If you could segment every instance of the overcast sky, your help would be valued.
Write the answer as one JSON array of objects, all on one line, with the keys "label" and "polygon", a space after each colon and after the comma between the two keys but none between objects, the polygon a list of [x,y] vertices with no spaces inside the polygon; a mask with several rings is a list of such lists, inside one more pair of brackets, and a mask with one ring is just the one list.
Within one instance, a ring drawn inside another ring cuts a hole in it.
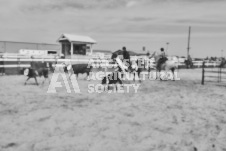
[{"label": "overcast sky", "polygon": [[152,52],[158,50],[162,47],[166,47],[166,43],[170,42],[168,53],[171,55],[186,55],[188,30],[188,26],[192,26],[191,41],[191,55],[194,57],[217,56],[221,55],[223,49],[226,56],[226,0],[0,0],[0,40],[16,41],[54,43],[62,33],[71,33],[90,36],[99,43],[93,47],[97,49],[119,50],[125,45],[128,49],[141,51],[143,46]]}]

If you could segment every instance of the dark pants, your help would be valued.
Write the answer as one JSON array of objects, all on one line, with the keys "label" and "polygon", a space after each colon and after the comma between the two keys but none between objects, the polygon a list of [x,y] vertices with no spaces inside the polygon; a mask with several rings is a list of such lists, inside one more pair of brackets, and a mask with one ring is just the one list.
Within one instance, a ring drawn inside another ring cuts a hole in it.
[{"label": "dark pants", "polygon": [[160,69],[161,65],[167,61],[165,60],[169,60],[165,57],[163,57],[159,59],[157,65],[157,69]]}]

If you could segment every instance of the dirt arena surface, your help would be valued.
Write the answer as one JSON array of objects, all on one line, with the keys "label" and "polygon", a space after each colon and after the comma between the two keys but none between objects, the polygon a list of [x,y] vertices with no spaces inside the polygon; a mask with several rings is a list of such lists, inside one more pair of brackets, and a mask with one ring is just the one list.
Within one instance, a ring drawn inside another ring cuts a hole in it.
[{"label": "dirt arena surface", "polygon": [[65,87],[56,89],[57,94],[47,94],[48,83],[38,86],[34,85],[34,79],[31,79],[26,86],[24,86],[25,76],[0,76],[0,151],[226,151],[226,86],[220,86],[216,84],[212,84],[201,85],[201,70],[197,69],[193,70],[180,70],[178,74],[180,81],[143,81],[137,93],[132,92],[120,94],[116,93],[112,94],[104,93],[88,93],[88,84],[93,83],[101,83],[98,81],[87,81],[80,77],[78,81],[82,94],[67,93]]}]

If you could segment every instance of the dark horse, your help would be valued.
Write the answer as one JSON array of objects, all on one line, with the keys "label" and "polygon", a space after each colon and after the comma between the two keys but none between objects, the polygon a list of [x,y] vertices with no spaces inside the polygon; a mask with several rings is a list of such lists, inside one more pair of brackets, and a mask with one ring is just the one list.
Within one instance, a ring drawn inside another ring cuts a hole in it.
[{"label": "dark horse", "polygon": [[193,64],[192,60],[185,60],[184,62],[186,66],[187,69],[192,68],[193,68]]},{"label": "dark horse", "polygon": [[[113,52],[111,58],[114,63],[118,64],[116,60],[117,57],[121,55],[123,56],[123,60],[125,64],[127,69],[124,69],[128,71],[131,67],[130,57],[129,52],[125,51],[125,52],[121,50],[117,50],[119,51],[115,51],[114,54]],[[124,71],[123,70],[120,66],[119,64],[118,67],[118,71],[120,72]]]},{"label": "dark horse", "polygon": [[[138,59],[132,59],[134,60],[130,59],[130,55],[128,51],[123,51],[119,50],[115,52],[112,55],[111,59],[115,62],[116,62],[117,64],[116,59],[119,55],[123,55],[123,59],[126,61],[124,61],[126,68],[127,66],[126,71],[133,74],[134,74],[134,82],[135,80],[135,76],[137,73],[140,82],[141,82],[140,78],[140,74],[144,69],[145,67],[140,65],[142,65],[142,60]],[[124,70],[118,65],[118,71],[121,72]],[[123,74],[122,75],[123,77]]]},{"label": "dark horse", "polygon": [[51,67],[48,66],[50,65],[45,62],[31,62],[31,67],[27,69],[24,70],[24,75],[26,75],[28,77],[24,84],[26,85],[27,81],[31,78],[34,78],[37,85],[38,85],[37,77],[39,76],[39,77],[43,76],[44,77],[44,81],[41,83],[44,84],[45,80],[48,79],[49,79],[49,70],[51,70]]},{"label": "dark horse", "polygon": [[192,59],[190,56],[190,54],[188,57],[184,62],[188,70],[188,68],[193,68],[193,64]]},{"label": "dark horse", "polygon": [[220,68],[224,68],[226,64],[226,60],[224,59],[223,59],[220,64],[219,66]]},{"label": "dark horse", "polygon": [[[114,52],[111,57],[112,60],[114,64],[117,64],[117,67],[115,71],[114,71],[110,74],[109,74],[103,78],[101,83],[104,84],[108,85],[107,86],[107,89],[109,89],[109,85],[115,85],[118,83],[121,85],[123,84],[121,79],[123,75],[122,73],[128,69],[130,65],[126,67],[128,68],[126,69],[120,65],[119,65],[118,61],[120,60],[117,61],[119,55],[123,55],[124,57],[123,51],[119,50],[115,52]],[[116,90],[117,90],[117,86],[116,86]],[[128,64],[130,64],[129,62]]]}]

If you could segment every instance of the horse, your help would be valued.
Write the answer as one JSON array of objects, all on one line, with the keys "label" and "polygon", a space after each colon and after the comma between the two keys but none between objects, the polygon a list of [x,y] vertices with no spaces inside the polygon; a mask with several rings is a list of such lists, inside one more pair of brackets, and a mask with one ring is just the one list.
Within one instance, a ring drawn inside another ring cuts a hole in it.
[{"label": "horse", "polygon": [[[123,65],[120,65],[117,60],[120,57],[118,56],[123,54],[123,51],[119,50],[115,52],[112,55],[111,59],[115,60],[116,63],[117,61],[118,67],[118,71],[121,72],[126,72],[134,75],[133,81],[134,80],[135,82],[136,73],[139,79],[139,82],[141,82],[141,80],[140,75],[143,70],[145,70],[145,62],[144,64],[143,60],[135,58],[132,59],[128,58],[124,59],[124,61]],[[129,53],[128,51],[127,53]]]},{"label": "horse", "polygon": [[64,67],[64,72],[67,73],[68,73],[69,77],[70,80],[71,78],[71,77],[74,73],[76,76],[78,80],[78,75],[81,74],[82,74],[86,73],[87,75],[86,79],[89,80],[90,72],[92,71],[93,67],[94,66],[87,64],[89,63],[76,64],[66,63],[62,63],[63,69]]},{"label": "horse", "polygon": [[126,62],[122,62],[120,57],[123,53],[123,51],[121,50],[119,50],[113,53],[112,54],[111,58],[115,64],[116,63],[118,65],[118,69],[115,69],[119,72],[128,72],[129,68],[131,67],[131,63],[130,59],[127,58],[123,60]]},{"label": "horse", "polygon": [[226,64],[226,60],[225,59],[221,59],[223,60],[221,61],[219,66],[220,68],[224,68]]},{"label": "horse", "polygon": [[[164,70],[167,71],[165,72],[171,71],[173,75],[173,81],[175,81],[175,70],[178,69],[178,65],[176,61],[174,60],[168,60],[168,58],[165,62],[160,65],[160,67],[157,67],[156,65],[156,79],[158,78],[157,73],[158,71],[159,73]],[[149,58],[154,57],[155,59],[156,64],[158,63],[160,58],[162,57],[158,55],[156,55],[156,52],[154,52],[152,56]],[[160,80],[162,80],[162,79],[159,75]]]},{"label": "horse", "polygon": [[192,68],[193,68],[194,65],[193,64],[191,57],[189,55],[188,60],[187,58],[184,62],[187,68],[187,69]]},{"label": "horse", "polygon": [[44,84],[45,80],[48,79],[50,83],[49,74],[49,70],[53,70],[51,68],[53,67],[49,67],[49,64],[45,62],[31,62],[31,67],[24,70],[24,75],[28,77],[24,84],[25,86],[27,83],[27,82],[30,78],[34,78],[37,86],[38,84],[37,78],[38,76],[41,77],[43,76],[44,78],[43,82],[41,83]]}]

